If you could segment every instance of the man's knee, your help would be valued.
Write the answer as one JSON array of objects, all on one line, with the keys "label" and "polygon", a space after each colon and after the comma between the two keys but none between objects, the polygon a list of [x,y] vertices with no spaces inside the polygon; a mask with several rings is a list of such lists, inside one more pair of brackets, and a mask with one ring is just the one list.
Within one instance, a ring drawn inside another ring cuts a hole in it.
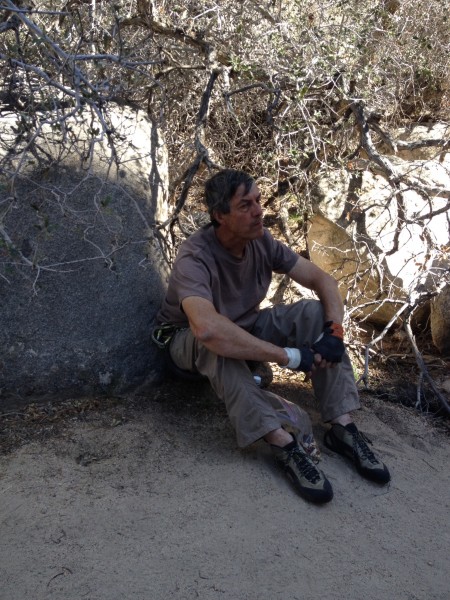
[{"label": "man's knee", "polygon": [[196,347],[196,341],[190,329],[184,329],[177,332],[172,339],[170,343],[169,350],[170,357],[174,364],[180,369],[188,371],[195,371]]}]

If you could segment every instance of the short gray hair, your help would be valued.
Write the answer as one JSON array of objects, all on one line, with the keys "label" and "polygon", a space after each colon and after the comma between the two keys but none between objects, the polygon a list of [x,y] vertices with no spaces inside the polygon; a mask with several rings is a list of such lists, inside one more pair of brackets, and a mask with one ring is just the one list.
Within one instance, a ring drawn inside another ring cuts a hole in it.
[{"label": "short gray hair", "polygon": [[215,174],[205,182],[205,200],[212,223],[216,228],[219,225],[212,215],[216,211],[227,215],[230,211],[230,201],[240,186],[244,184],[244,193],[247,194],[250,190],[255,181],[251,176],[243,171],[231,169],[224,169]]}]

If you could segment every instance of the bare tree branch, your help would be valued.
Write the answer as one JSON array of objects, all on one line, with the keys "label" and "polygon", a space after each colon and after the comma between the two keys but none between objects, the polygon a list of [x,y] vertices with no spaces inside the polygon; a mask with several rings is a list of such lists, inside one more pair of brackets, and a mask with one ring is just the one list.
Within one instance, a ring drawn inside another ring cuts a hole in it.
[{"label": "bare tree branch", "polygon": [[450,414],[450,405],[444,396],[439,390],[429,372],[423,359],[422,355],[417,346],[411,325],[411,313],[404,322],[404,328],[407,334],[412,347],[418,365],[420,370],[420,377],[417,392],[419,400],[420,398],[420,391],[422,380],[425,379],[428,383],[433,393],[438,400],[440,404],[447,414]]},{"label": "bare tree branch", "polygon": [[207,148],[203,145],[204,133],[211,97],[215,83],[221,71],[219,68],[212,68],[208,82],[202,96],[197,117],[194,145],[197,153],[193,162],[186,172],[182,190],[177,200],[174,210],[169,218],[163,223],[158,225],[157,229],[161,230],[174,222],[183,208],[194,178],[201,164],[204,163],[209,168],[214,167],[214,163],[210,160]]}]

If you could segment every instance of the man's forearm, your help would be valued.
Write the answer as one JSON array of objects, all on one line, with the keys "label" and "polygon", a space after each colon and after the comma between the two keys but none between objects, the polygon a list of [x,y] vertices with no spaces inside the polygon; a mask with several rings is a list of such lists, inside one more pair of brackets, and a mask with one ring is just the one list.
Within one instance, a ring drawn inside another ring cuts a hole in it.
[{"label": "man's forearm", "polygon": [[255,337],[222,315],[216,314],[212,321],[204,320],[200,326],[196,327],[195,323],[191,323],[191,328],[194,335],[207,349],[221,356],[241,360],[251,360],[265,362],[273,362],[282,365],[287,364],[288,360],[287,354],[283,348]]},{"label": "man's forearm", "polygon": [[324,309],[325,321],[334,321],[341,324],[344,316],[344,306],[339,292],[337,283],[335,279],[317,266],[300,256],[298,261],[288,275],[299,284],[315,292],[317,295]]},{"label": "man's forearm", "polygon": [[325,321],[333,321],[342,324],[344,316],[344,306],[339,292],[337,283],[330,275],[317,283],[315,290],[324,309]]},{"label": "man's forearm", "polygon": [[281,365],[286,365],[289,357],[283,348],[255,337],[226,317],[217,312],[211,302],[200,297],[192,296],[184,299],[182,303],[182,307],[189,320],[190,328],[196,339],[212,352],[218,355],[239,360],[250,360],[266,362],[275,362]]}]

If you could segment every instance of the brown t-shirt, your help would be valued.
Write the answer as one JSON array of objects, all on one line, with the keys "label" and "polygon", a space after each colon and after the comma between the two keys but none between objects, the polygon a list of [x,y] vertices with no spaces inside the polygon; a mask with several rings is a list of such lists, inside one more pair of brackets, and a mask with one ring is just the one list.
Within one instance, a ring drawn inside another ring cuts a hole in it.
[{"label": "brown t-shirt", "polygon": [[158,323],[169,323],[181,326],[187,326],[188,322],[180,304],[186,297],[197,296],[211,301],[218,313],[227,317],[242,328],[250,330],[256,321],[260,304],[265,297],[269,288],[273,272],[286,273],[292,269],[299,256],[285,245],[275,240],[269,232],[265,229],[263,237],[249,242],[242,258],[237,258],[228,252],[217,239],[213,226],[197,231],[182,244],[175,261],[169,280],[167,294],[158,315]]}]

